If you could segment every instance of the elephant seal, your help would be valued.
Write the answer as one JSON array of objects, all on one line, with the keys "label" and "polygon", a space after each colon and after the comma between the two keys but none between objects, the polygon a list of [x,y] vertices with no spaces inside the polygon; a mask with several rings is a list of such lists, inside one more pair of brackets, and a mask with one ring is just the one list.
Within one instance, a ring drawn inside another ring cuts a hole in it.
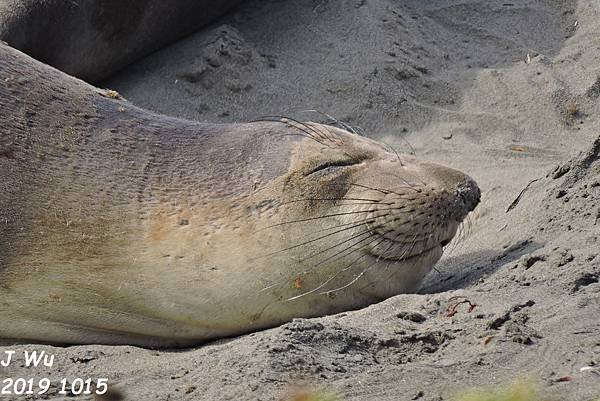
[{"label": "elephant seal", "polygon": [[153,347],[179,347],[275,326],[297,317],[314,317],[360,308],[400,293],[414,291],[442,254],[443,247],[453,238],[461,221],[478,204],[480,192],[475,182],[464,173],[393,152],[375,141],[332,126],[284,119],[238,124],[207,124],[162,116],[135,107],[111,92],[100,90],[34,60],[7,45],[0,45],[0,319],[0,337],[50,343],[82,344],[86,343],[131,344]]},{"label": "elephant seal", "polygon": [[0,39],[29,55],[69,74],[91,82],[97,82],[132,62],[200,28],[223,14],[242,0],[209,1],[205,0],[101,0],[66,1],[60,0],[2,0],[0,4]]}]

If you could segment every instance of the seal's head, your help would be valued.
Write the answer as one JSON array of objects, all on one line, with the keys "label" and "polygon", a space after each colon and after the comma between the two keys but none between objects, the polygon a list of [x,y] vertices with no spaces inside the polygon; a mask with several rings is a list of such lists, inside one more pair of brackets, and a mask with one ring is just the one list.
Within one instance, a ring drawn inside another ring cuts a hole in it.
[{"label": "seal's head", "polygon": [[259,256],[250,261],[267,260],[279,267],[265,288],[274,289],[282,284],[285,289],[279,297],[290,301],[316,295],[343,298],[350,304],[345,307],[360,306],[404,292],[414,291],[441,256],[443,248],[451,241],[464,218],[479,203],[480,191],[473,179],[458,171],[431,163],[420,161],[411,155],[401,155],[380,143],[341,129],[319,124],[283,119],[283,123],[304,137],[294,143],[288,171],[273,184],[280,195],[275,213],[257,223],[258,233],[265,235],[266,244]]}]

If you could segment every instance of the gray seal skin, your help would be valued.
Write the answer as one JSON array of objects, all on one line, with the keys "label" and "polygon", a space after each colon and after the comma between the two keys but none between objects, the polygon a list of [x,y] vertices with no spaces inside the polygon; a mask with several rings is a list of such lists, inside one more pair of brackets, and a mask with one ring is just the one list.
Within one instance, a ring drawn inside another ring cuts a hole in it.
[{"label": "gray seal skin", "polygon": [[379,143],[336,127],[287,119],[239,124],[206,124],[162,116],[137,108],[109,91],[100,90],[45,65],[6,45],[0,45],[0,322],[0,338],[51,343],[83,344],[87,343],[130,344],[153,347],[179,347],[275,326],[297,317],[314,317],[360,308],[392,296],[417,289],[480,196],[476,182],[461,172],[396,153]]},{"label": "gray seal skin", "polygon": [[202,27],[238,4],[242,0],[222,0],[218,1],[196,0],[56,0],[0,0],[0,38],[11,46],[24,52],[32,57],[51,65],[69,74],[91,82],[98,82],[130,63]]}]

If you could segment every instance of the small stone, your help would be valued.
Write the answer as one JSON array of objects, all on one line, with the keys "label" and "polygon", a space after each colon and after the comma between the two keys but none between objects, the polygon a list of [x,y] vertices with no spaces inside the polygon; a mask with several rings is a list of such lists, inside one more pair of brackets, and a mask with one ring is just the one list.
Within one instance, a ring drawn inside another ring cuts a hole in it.
[{"label": "small stone", "polygon": [[426,319],[427,318],[423,315],[417,312],[411,311],[403,311],[396,314],[396,317],[417,323],[421,323],[425,321]]},{"label": "small stone", "polygon": [[520,263],[526,268],[524,269],[528,269],[533,266],[536,262],[540,261],[544,261],[546,260],[545,256],[539,255],[531,256],[533,255],[523,255],[525,256],[521,257]]},{"label": "small stone", "polygon": [[563,253],[562,251],[558,264],[558,266],[561,267],[571,262],[575,259],[573,255],[569,252],[568,251],[564,251]]},{"label": "small stone", "polygon": [[79,363],[86,363],[97,359],[105,355],[102,351],[87,350],[83,355],[79,356],[72,357],[70,358],[72,362]]},{"label": "small stone", "polygon": [[570,165],[566,164],[565,165],[559,166],[552,172],[552,177],[553,179],[557,179],[561,177],[565,174],[570,171],[571,167]]}]

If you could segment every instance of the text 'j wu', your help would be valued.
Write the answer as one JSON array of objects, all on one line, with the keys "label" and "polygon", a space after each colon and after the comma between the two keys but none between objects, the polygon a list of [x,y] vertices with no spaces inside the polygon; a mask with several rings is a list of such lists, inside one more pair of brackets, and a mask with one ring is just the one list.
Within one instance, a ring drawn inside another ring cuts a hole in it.
[{"label": "text 'j wu'", "polygon": [[[48,354],[44,351],[23,351],[23,354],[22,354],[26,367],[36,367],[41,366],[52,367],[54,362],[54,355]],[[19,355],[17,351],[12,350],[3,351],[3,357],[0,361],[0,366],[5,367],[10,366],[12,362],[18,359]]]}]

